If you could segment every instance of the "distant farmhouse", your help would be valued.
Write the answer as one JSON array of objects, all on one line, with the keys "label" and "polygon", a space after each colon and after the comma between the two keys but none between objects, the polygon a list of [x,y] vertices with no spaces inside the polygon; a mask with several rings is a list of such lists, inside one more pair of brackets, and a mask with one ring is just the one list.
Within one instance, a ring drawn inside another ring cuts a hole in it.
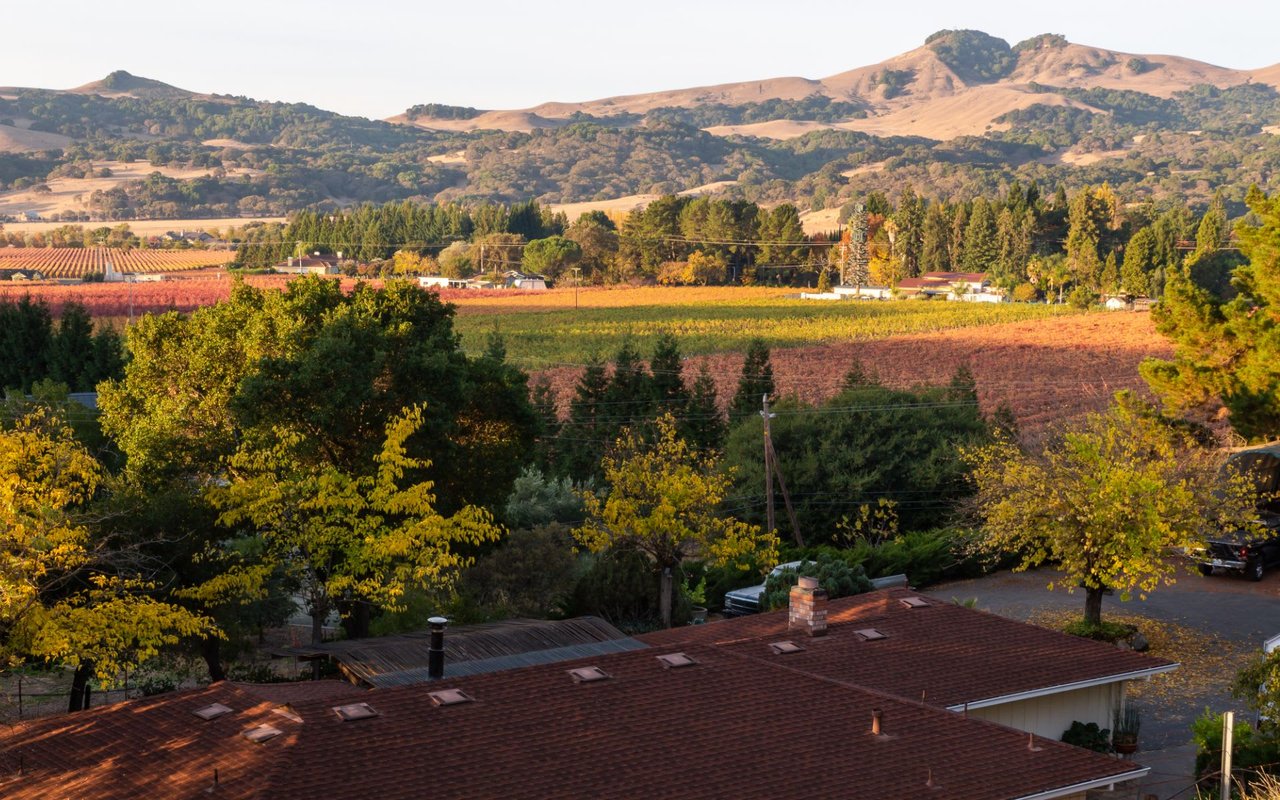
[{"label": "distant farmhouse", "polygon": [[544,622],[474,631],[451,649],[440,628],[424,675],[420,644],[399,636],[382,646],[354,643],[324,649],[360,684],[387,687],[366,690],[341,680],[259,685],[224,682],[0,728],[0,790],[12,800],[75,796],[79,800],[205,796],[230,800],[413,800],[421,798],[841,797],[856,800],[1084,800],[1093,790],[1132,792],[1149,768],[1058,741],[1073,720],[1109,727],[1112,713],[1124,706],[1126,683],[1176,668],[1171,662],[987,614],[907,589],[889,589],[829,602],[812,578],[793,588],[789,610],[623,638],[595,623],[575,631]]},{"label": "distant farmhouse", "polygon": [[176,242],[203,243],[209,243],[215,241],[213,236],[204,231],[190,231],[183,230],[179,231],[169,231],[165,233],[163,238],[169,241]]},{"label": "distant farmhouse", "polygon": [[34,269],[0,269],[0,281],[38,281],[47,280],[46,276],[42,271]]},{"label": "distant farmhouse", "polygon": [[311,256],[291,257],[272,266],[273,271],[283,274],[306,275],[327,275],[338,274],[340,254],[336,256],[315,253]]},{"label": "distant farmhouse", "polygon": [[422,288],[450,289],[495,289],[502,288],[532,291],[540,291],[548,289],[545,277],[540,275],[512,270],[503,273],[501,283],[479,277],[467,279],[450,278],[443,276],[420,276],[417,281]]}]

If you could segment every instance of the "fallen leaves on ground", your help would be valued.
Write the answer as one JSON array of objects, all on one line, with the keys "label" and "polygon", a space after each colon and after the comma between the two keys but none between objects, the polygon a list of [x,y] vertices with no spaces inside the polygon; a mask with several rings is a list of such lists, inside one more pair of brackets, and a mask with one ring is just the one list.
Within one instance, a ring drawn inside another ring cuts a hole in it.
[{"label": "fallen leaves on ground", "polygon": [[[1174,671],[1157,675],[1146,681],[1131,681],[1128,691],[1129,697],[1158,705],[1174,702],[1184,702],[1189,698],[1221,692],[1227,689],[1240,668],[1244,666],[1256,650],[1250,647],[1176,622],[1160,620],[1133,614],[1107,614],[1106,621],[1134,626],[1148,639],[1151,655],[1179,662],[1181,666]],[[1031,614],[1029,622],[1060,631],[1066,624],[1079,621],[1079,611],[1072,609],[1044,609]]]}]

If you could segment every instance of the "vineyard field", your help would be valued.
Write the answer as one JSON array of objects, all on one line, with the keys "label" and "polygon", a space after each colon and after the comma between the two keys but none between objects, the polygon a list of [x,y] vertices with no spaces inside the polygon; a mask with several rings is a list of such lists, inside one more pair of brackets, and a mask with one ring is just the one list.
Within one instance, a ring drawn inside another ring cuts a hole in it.
[{"label": "vineyard field", "polygon": [[[1106,406],[1115,392],[1126,388],[1146,395],[1147,389],[1136,368],[1145,358],[1167,358],[1173,353],[1170,343],[1158,334],[1148,313],[1093,312],[877,338],[774,349],[771,358],[779,395],[816,404],[839,392],[844,376],[855,360],[887,386],[903,388],[924,384],[945,384],[962,363],[974,373],[981,409],[989,414],[1002,405],[1011,409],[1025,439],[1035,439],[1057,423]],[[721,403],[727,403],[736,390],[742,363],[742,353],[722,352],[689,358],[684,372],[689,382],[704,365],[715,381]],[[543,371],[556,391],[563,413],[567,411],[581,367],[563,366]]]},{"label": "vineyard field", "polygon": [[[976,304],[941,301],[830,302],[793,299],[771,290],[716,289],[706,291],[692,302],[678,289],[636,289],[604,291],[578,308],[560,306],[553,311],[539,304],[539,298],[515,298],[501,305],[461,299],[456,326],[468,352],[480,352],[489,333],[496,329],[505,337],[509,359],[527,369],[544,369],[564,364],[580,365],[594,355],[609,357],[628,339],[646,356],[660,332],[668,331],[676,336],[685,355],[744,350],[751,338],[760,337],[773,347],[786,348],[833,342],[846,342],[1052,317],[1071,312],[1066,307],[1028,304]],[[624,304],[629,295],[638,302]]]},{"label": "vineyard field", "polygon": [[184,271],[226,265],[235,258],[232,251],[138,249],[126,251],[110,248],[90,248],[65,247],[61,248],[0,248],[0,269],[37,269],[50,279],[79,278],[91,273],[104,273],[108,262],[112,264],[116,272],[157,273]]}]

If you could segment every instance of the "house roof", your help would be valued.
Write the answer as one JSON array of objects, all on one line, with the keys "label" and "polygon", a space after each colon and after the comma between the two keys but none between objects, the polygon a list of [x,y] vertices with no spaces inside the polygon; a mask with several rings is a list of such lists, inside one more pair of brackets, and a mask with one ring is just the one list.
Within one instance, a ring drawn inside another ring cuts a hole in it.
[{"label": "house roof", "polygon": [[[377,713],[371,718],[342,722],[329,699],[292,703],[286,717],[247,691],[224,684],[20,725],[4,735],[0,789],[16,800],[71,796],[86,800],[203,796],[218,768],[219,786],[210,796],[250,800],[459,798],[630,797],[675,796],[695,798],[809,795],[892,800],[929,796],[945,800],[1050,797],[1143,774],[1144,767],[797,669],[794,654],[755,657],[724,646],[690,644],[461,678],[447,682],[367,691],[362,697]],[[264,721],[283,732],[275,739],[252,745],[239,733]],[[566,670],[590,664],[604,669],[607,679],[576,683]],[[445,688],[463,690],[473,701],[437,706],[430,692]],[[194,709],[216,700],[234,712],[207,722],[193,716]],[[692,666],[666,669],[655,656],[679,650],[695,659]],[[882,736],[869,733],[873,709],[882,712]],[[16,776],[16,753],[23,753],[25,774]]]},{"label": "house roof", "polygon": [[[807,644],[806,652],[794,654],[788,663],[796,669],[826,679],[863,686],[947,708],[975,707],[1174,670],[1176,663],[1034,626],[899,588],[834,600],[828,604],[828,634]],[[636,638],[652,646],[713,645],[745,657],[768,658],[768,642],[788,637],[786,611],[644,634]],[[865,641],[855,632],[873,627],[886,635],[884,639]],[[929,605],[912,609],[901,600],[921,596]]]},{"label": "house roof", "polygon": [[974,282],[979,283],[983,282],[987,279],[988,274],[984,272],[944,272],[931,272],[923,273],[922,278],[935,281],[956,282]]}]

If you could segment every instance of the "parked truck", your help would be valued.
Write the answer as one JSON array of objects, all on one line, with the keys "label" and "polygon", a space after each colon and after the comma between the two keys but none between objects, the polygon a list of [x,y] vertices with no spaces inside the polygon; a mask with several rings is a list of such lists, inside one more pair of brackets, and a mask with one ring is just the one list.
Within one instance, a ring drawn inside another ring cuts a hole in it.
[{"label": "parked truck", "polygon": [[1280,443],[1243,449],[1230,456],[1229,465],[1253,478],[1260,499],[1258,505],[1259,520],[1264,531],[1261,536],[1243,531],[1214,536],[1206,543],[1206,547],[1195,554],[1200,572],[1206,576],[1220,570],[1239,573],[1254,581],[1261,580],[1267,569],[1280,563],[1280,461]]}]

